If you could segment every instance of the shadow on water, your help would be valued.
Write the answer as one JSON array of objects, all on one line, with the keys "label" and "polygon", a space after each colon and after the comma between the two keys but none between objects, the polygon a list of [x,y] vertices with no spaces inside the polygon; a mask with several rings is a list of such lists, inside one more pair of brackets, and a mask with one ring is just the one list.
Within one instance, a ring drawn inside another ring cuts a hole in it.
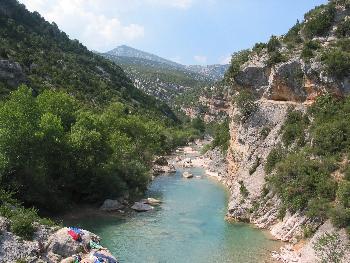
[{"label": "shadow on water", "polygon": [[[182,178],[182,171],[178,171],[176,175],[158,177],[150,186],[147,196],[161,199],[163,203],[152,212],[137,214],[123,218],[114,216],[95,216],[67,221],[64,223],[78,225],[101,236],[103,240],[103,245],[107,246],[122,262],[139,263],[147,262],[152,263],[191,263],[227,262],[244,263],[269,262],[270,254],[268,250],[278,249],[280,243],[270,240],[266,233],[244,224],[230,224],[224,220],[228,198],[226,190],[218,183],[205,177],[190,180]],[[204,171],[198,168],[188,169],[196,176],[202,176]]]}]

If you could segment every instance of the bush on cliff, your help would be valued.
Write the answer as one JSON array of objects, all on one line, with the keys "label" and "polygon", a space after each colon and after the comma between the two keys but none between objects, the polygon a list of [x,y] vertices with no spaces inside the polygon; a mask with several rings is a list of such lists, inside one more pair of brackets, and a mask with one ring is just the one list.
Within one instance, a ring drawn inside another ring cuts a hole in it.
[{"label": "bush on cliff", "polygon": [[231,63],[229,68],[225,74],[225,80],[229,81],[235,78],[239,72],[241,68],[242,65],[248,61],[251,54],[251,51],[249,50],[244,50],[237,52],[232,55]]},{"label": "bush on cliff", "polygon": [[244,121],[248,118],[257,110],[256,99],[254,95],[251,91],[247,90],[241,90],[234,96],[233,101],[233,102],[239,110],[241,114],[237,117],[242,121]]},{"label": "bush on cliff", "polygon": [[326,35],[330,29],[334,21],[335,16],[335,12],[336,12],[334,4],[330,4],[326,5],[322,5],[317,7],[306,14],[305,13],[305,18],[306,22],[304,23],[303,32],[307,38],[308,38],[312,39],[313,37]]}]

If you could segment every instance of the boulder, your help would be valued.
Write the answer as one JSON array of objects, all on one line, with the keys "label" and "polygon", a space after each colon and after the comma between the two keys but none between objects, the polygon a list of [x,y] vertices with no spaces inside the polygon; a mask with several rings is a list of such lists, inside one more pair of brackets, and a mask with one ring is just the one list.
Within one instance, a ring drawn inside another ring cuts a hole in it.
[{"label": "boulder", "polygon": [[72,255],[80,253],[89,242],[90,241],[92,236],[94,236],[98,239],[100,238],[91,233],[85,230],[82,230],[83,234],[81,237],[82,237],[82,241],[79,242],[74,240],[73,239],[68,233],[69,229],[65,227],[61,229],[56,232],[49,238],[47,246],[47,253],[49,253],[57,255],[62,257],[65,258],[72,256]]},{"label": "boulder", "polygon": [[124,208],[124,207],[123,203],[117,200],[116,200],[106,199],[103,204],[100,208],[100,210],[109,212],[112,211],[116,211]]},{"label": "boulder", "polygon": [[26,77],[19,63],[8,60],[0,59],[0,81],[4,82],[8,85],[12,87],[18,87],[21,83],[26,83]]},{"label": "boulder", "polygon": [[162,202],[160,200],[153,198],[148,198],[141,201],[144,203],[152,206],[161,204]]},{"label": "boulder", "polygon": [[141,202],[135,202],[135,204],[130,208],[138,212],[145,212],[150,211],[154,209],[154,207],[148,204]]},{"label": "boulder", "polygon": [[193,174],[192,174],[188,172],[184,172],[183,175],[184,178],[188,179],[193,178]]},{"label": "boulder", "polygon": [[155,165],[153,167],[153,173],[157,175],[160,174],[166,173],[168,174],[172,173],[176,173],[176,169],[175,166],[170,164],[170,165],[165,166]]}]

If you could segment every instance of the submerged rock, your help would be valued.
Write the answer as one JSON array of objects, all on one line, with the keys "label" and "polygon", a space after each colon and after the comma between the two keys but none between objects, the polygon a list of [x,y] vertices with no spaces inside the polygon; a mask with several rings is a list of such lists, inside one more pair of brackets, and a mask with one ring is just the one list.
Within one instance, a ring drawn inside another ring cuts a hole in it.
[{"label": "submerged rock", "polygon": [[152,205],[150,206],[158,205],[162,203],[160,200],[153,198],[148,198],[141,201],[145,204]]},{"label": "submerged rock", "polygon": [[106,199],[103,204],[100,208],[100,210],[104,211],[108,211],[108,212],[112,211],[116,211],[124,208],[124,205],[120,202],[118,200],[114,200]]},{"label": "submerged rock", "polygon": [[130,208],[138,212],[145,212],[150,211],[154,209],[154,207],[148,204],[141,202],[135,202],[135,204]]},{"label": "submerged rock", "polygon": [[193,174],[192,174],[188,172],[184,172],[183,175],[184,178],[188,179],[193,178]]}]

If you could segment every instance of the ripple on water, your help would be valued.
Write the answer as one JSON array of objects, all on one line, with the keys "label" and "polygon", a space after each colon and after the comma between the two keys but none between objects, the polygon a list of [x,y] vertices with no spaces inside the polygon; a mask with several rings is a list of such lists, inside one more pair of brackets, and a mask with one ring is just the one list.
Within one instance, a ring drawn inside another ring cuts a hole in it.
[{"label": "ripple on water", "polygon": [[[102,237],[104,245],[108,247],[122,262],[135,263],[210,263],[215,262],[226,263],[230,262],[239,263],[246,263],[269,262],[269,250],[276,249],[280,243],[269,240],[266,234],[245,224],[230,224],[224,220],[227,203],[227,193],[221,185],[205,177],[201,180],[194,179],[190,180],[182,178],[180,171],[176,175],[159,177],[152,183],[148,192],[148,196],[162,199],[163,203],[151,213],[137,214],[131,218],[123,219],[112,217],[81,218],[66,223],[73,224],[78,222],[80,226],[94,232]],[[189,171],[195,175],[203,176],[204,170],[196,168]]]}]

